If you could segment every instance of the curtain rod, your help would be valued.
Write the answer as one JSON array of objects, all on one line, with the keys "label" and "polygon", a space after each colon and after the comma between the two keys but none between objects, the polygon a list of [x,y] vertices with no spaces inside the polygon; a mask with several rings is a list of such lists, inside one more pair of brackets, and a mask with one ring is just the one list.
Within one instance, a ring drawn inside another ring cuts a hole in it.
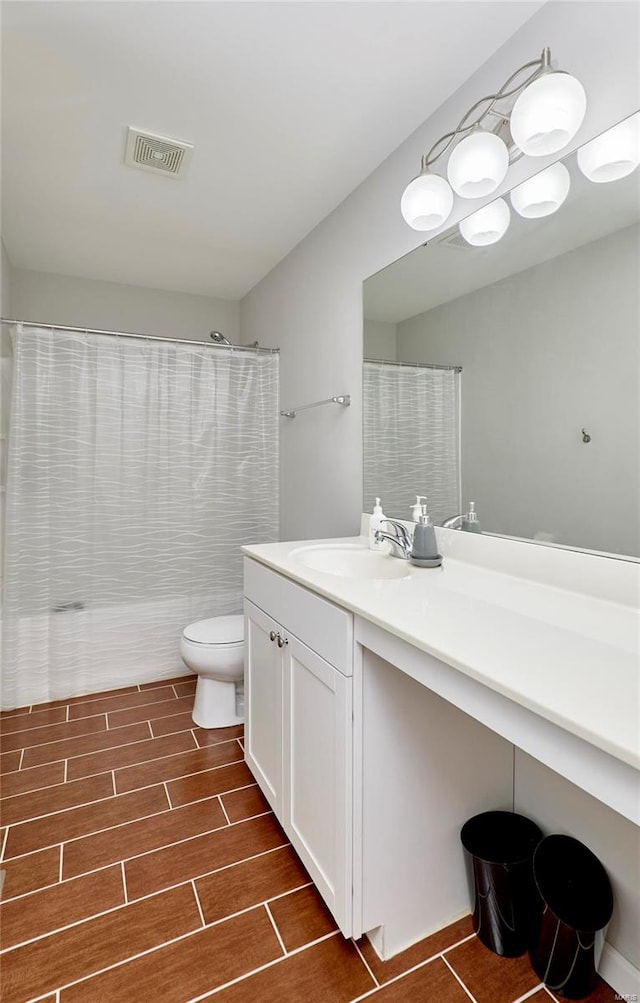
[{"label": "curtain rod", "polygon": [[49,331],[57,330],[78,333],[102,335],[168,343],[195,345],[201,347],[225,350],[271,354],[279,354],[280,348],[264,348],[248,346],[216,344],[212,342],[156,336],[144,334],[75,327],[1,318],[0,323],[5,324],[17,324]]},{"label": "curtain rod", "polygon": [[405,362],[401,361],[364,358],[364,362],[384,365],[401,366],[415,368],[423,368],[445,370],[450,370],[457,373],[462,372],[463,366],[453,364],[449,365],[439,364],[433,364],[417,362]]}]

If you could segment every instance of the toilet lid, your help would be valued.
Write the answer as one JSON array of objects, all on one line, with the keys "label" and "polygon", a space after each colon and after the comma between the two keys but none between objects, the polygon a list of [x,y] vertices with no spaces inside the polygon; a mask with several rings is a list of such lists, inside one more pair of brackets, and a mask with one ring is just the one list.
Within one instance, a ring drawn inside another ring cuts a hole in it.
[{"label": "toilet lid", "polygon": [[188,625],[183,632],[183,636],[188,640],[208,644],[228,644],[242,642],[244,638],[244,619],[242,615],[228,615],[201,620]]}]

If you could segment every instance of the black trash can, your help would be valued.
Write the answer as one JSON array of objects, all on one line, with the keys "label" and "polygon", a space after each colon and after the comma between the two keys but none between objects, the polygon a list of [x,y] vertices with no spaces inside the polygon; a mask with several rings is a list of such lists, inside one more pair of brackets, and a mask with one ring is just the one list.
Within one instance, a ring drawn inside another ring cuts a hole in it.
[{"label": "black trash can", "polygon": [[503,811],[491,811],[477,815],[466,822],[462,829],[460,838],[472,865],[474,889],[473,923],[475,932],[482,943],[497,954],[508,957],[520,956],[527,951],[539,927],[540,901],[535,889],[532,864],[534,850],[542,838],[542,832],[534,822],[519,814]]},{"label": "black trash can", "polygon": [[613,895],[610,883],[604,868],[596,856],[580,841],[565,835],[552,835],[545,838],[535,850],[533,866],[536,885],[543,902],[543,909],[538,937],[530,952],[530,960],[537,975],[554,992],[569,999],[581,999],[589,995],[595,986],[596,978],[594,945],[596,933],[604,928],[610,920],[613,908]]}]

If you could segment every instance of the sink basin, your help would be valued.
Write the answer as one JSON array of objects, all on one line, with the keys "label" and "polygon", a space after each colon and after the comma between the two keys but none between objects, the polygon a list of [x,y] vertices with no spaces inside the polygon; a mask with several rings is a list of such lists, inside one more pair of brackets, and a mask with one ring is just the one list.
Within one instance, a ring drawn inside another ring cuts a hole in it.
[{"label": "sink basin", "polygon": [[290,553],[293,557],[308,568],[344,578],[377,580],[405,578],[409,576],[410,570],[407,562],[389,555],[372,551],[356,544],[350,545],[324,545],[299,548]]}]

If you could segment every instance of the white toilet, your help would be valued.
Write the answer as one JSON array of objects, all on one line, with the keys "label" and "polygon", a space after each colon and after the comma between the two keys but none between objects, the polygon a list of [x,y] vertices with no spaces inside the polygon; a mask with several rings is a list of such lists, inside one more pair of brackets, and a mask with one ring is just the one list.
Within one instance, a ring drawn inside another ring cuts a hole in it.
[{"label": "white toilet", "polygon": [[244,697],[243,677],[244,667],[244,620],[242,615],[228,615],[198,621],[189,625],[184,629],[180,642],[180,654],[185,664],[198,675],[192,719],[198,726],[206,729],[226,727],[243,723]]}]

